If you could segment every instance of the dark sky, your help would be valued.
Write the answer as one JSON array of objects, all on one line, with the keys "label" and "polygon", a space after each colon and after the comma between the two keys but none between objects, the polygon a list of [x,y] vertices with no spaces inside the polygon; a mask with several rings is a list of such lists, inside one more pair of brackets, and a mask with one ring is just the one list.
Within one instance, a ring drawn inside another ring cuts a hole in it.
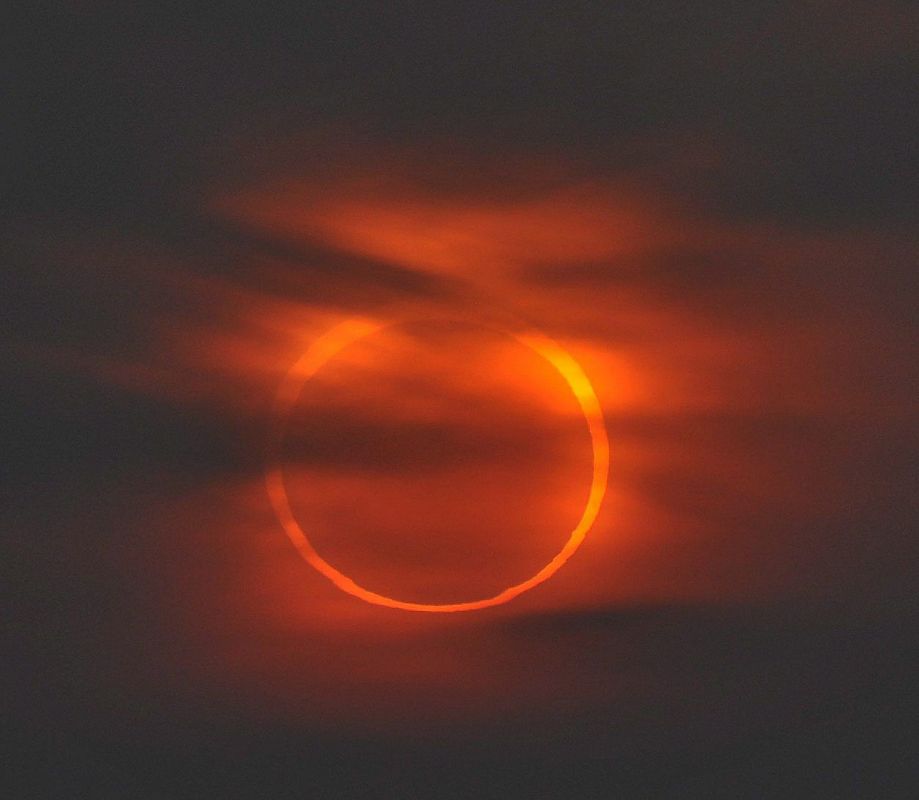
[{"label": "dark sky", "polygon": [[[4,116],[0,154],[1,563],[5,566],[2,659],[5,795],[37,798],[912,797],[919,782],[917,663],[917,275],[919,7],[910,2],[535,2],[259,4],[34,3],[5,15],[0,63]],[[591,455],[579,411],[556,373],[494,330],[524,323],[563,344],[594,382],[613,450],[608,496],[587,542],[554,578],[507,605],[471,614],[413,614],[369,605],[336,589],[298,557],[274,516],[261,480],[274,393],[287,367],[324,331],[353,316],[428,321],[390,328],[332,361],[298,408],[289,454],[290,495],[324,555],[378,590],[433,603],[478,597],[531,574],[557,550],[585,497]]]}]

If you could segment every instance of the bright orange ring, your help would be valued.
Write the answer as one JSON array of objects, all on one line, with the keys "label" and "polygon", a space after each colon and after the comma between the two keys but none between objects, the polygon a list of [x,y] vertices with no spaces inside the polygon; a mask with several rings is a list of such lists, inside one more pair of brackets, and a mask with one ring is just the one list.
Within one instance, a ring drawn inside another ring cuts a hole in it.
[{"label": "bright orange ring", "polygon": [[365,589],[323,559],[314,548],[293,515],[284,483],[280,452],[287,420],[306,382],[326,363],[348,345],[392,324],[353,319],[336,326],[318,339],[290,369],[279,387],[275,410],[275,426],[266,478],[268,495],[279,520],[287,535],[302,557],[341,590],[370,603],[408,611],[431,612],[456,612],[477,610],[505,603],[548,579],[568,560],[581,544],[596,518],[606,489],[609,460],[609,443],[600,405],[593,387],[579,364],[553,340],[536,333],[508,334],[547,360],[561,375],[575,396],[587,422],[592,443],[593,459],[592,480],[588,497],[580,518],[560,552],[535,575],[488,598],[460,603],[434,604],[402,601]]}]

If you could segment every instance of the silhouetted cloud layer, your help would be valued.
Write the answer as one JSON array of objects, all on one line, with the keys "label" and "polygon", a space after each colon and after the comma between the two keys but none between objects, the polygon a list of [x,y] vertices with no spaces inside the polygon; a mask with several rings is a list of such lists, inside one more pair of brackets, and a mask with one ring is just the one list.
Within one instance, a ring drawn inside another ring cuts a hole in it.
[{"label": "silhouetted cloud layer", "polygon": [[[448,9],[403,0],[378,6],[231,10],[39,3],[10,25],[8,129],[3,136],[1,344],[4,532],[0,561],[12,567],[9,658],[2,671],[20,761],[46,795],[240,797],[302,794],[471,797],[714,796],[900,796],[917,736],[909,670],[915,653],[917,298],[917,9],[905,2],[724,3],[470,2]],[[609,495],[584,546],[552,580],[510,604],[479,615],[409,615],[370,606],[338,591],[297,557],[267,503],[262,475],[278,384],[315,338],[351,316],[397,323],[336,355],[305,388],[292,414],[284,449],[292,507],[320,550],[363,583],[411,599],[447,602],[483,596],[532,574],[556,552],[582,509],[590,479],[590,439],[576,402],[557,372],[505,334],[532,328],[556,339],[586,370],[602,405],[612,446]]]}]

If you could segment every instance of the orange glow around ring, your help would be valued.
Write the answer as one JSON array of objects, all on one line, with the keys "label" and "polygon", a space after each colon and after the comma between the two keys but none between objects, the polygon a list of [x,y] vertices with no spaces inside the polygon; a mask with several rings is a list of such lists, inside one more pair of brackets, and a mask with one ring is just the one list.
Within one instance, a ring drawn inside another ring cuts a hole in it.
[{"label": "orange glow around ring", "polygon": [[606,489],[609,461],[608,437],[599,402],[591,383],[575,359],[551,339],[536,333],[507,334],[547,360],[561,375],[575,396],[588,425],[593,454],[592,480],[588,497],[580,518],[562,549],[536,574],[485,599],[454,603],[434,604],[399,600],[365,589],[323,559],[314,548],[293,515],[284,483],[280,454],[287,420],[305,384],[325,364],[347,346],[377,331],[395,324],[352,319],[336,326],[318,339],[290,369],[282,382],[277,395],[271,456],[266,474],[267,491],[272,505],[285,532],[302,557],[341,590],[370,603],[402,610],[424,612],[457,612],[478,610],[505,603],[547,580],[571,557],[581,544],[596,518]]}]

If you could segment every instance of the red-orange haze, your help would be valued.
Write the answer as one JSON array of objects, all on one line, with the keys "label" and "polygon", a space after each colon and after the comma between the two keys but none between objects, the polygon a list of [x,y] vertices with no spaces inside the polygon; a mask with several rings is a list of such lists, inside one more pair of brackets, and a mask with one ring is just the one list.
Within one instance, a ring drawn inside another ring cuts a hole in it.
[{"label": "red-orange haze", "polygon": [[[198,489],[151,505],[144,522],[156,535],[154,604],[175,611],[168,667],[155,680],[176,680],[190,697],[245,686],[241,702],[282,717],[310,709],[378,722],[406,701],[422,716],[491,714],[555,692],[563,702],[592,702],[587,686],[569,679],[574,661],[531,672],[527,660],[552,663],[552,653],[510,645],[500,625],[538,613],[686,602],[746,603],[831,594],[871,545],[856,531],[831,551],[815,532],[834,522],[841,491],[855,505],[884,489],[875,481],[856,482],[839,454],[839,431],[883,403],[888,420],[905,419],[910,399],[894,389],[878,399],[871,382],[887,368],[874,357],[896,337],[867,305],[857,316],[820,267],[845,259],[853,280],[862,280],[879,252],[903,257],[894,237],[810,234],[705,215],[637,176],[586,180],[571,166],[444,157],[431,161],[405,152],[305,175],[290,166],[214,192],[201,213],[226,242],[222,278],[156,251],[132,258],[132,241],[89,243],[85,250],[94,270],[116,262],[165,301],[144,313],[141,352],[76,361],[76,368],[213,420],[239,457]],[[414,615],[366,603],[340,590],[301,559],[271,508],[263,476],[277,393],[288,371],[323,335],[348,319],[404,321],[375,331],[327,359],[294,399],[282,454],[291,512],[323,560],[372,592],[414,603],[456,603],[486,598],[535,574],[562,550],[590,497],[595,444],[566,371],[506,333],[536,330],[560,344],[593,384],[610,439],[609,486],[598,516],[582,546],[552,578],[506,604],[469,615]],[[47,363],[73,364],[73,353],[49,350],[37,354]],[[854,384],[843,376],[854,368],[866,378]]]}]

